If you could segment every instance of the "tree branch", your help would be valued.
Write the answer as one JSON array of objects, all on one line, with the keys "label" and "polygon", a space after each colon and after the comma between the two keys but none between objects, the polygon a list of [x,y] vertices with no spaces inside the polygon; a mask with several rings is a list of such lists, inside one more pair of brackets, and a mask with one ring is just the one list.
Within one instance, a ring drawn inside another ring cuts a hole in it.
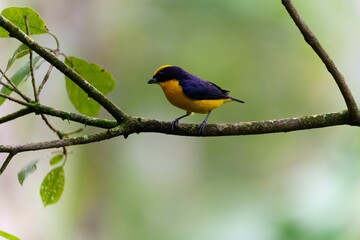
[{"label": "tree branch", "polygon": [[75,122],[83,124],[89,126],[97,127],[105,129],[110,129],[115,127],[119,124],[115,120],[111,120],[99,118],[92,117],[80,114],[69,112],[67,112],[49,107],[41,104],[34,103],[24,104],[26,107],[19,110],[13,113],[0,117],[0,124],[2,124],[18,118],[22,117],[31,113],[39,114],[43,114],[55,117],[61,118],[61,119]]},{"label": "tree branch", "polygon": [[24,108],[23,108],[15,112],[2,117],[0,117],[0,124],[4,124],[3,123],[11,121],[17,118],[19,118],[23,116],[27,115],[33,112],[30,108],[26,107]]},{"label": "tree branch", "polygon": [[10,162],[15,155],[15,153],[11,153],[13,152],[9,153],[9,154],[2,165],[0,169],[0,177],[2,174],[3,173]]},{"label": "tree branch", "polygon": [[30,110],[36,114],[43,114],[61,118],[62,119],[80,123],[85,125],[102,128],[107,129],[113,128],[117,126],[118,124],[115,120],[111,120],[99,118],[92,117],[80,114],[69,112],[67,112],[39,104],[35,104],[31,105],[29,103],[28,107]]},{"label": "tree branch", "polygon": [[282,3],[285,7],[291,17],[302,34],[305,40],[312,48],[316,53],[325,65],[328,70],[336,82],[342,94],[347,106],[352,122],[360,122],[360,116],[356,102],[345,80],[345,79],[327,53],[323,48],[318,40],[304,21],[294,6],[291,0],[282,0]]},{"label": "tree branch", "polygon": [[38,54],[69,78],[82,89],[92,98],[108,111],[119,123],[123,121],[127,116],[124,112],[119,109],[115,104],[89,83],[75,71],[60,60],[52,53],[45,48],[40,45],[35,41],[24,33],[24,32],[9,21],[4,17],[0,14],[0,26],[9,32],[9,35],[16,38]]},{"label": "tree branch", "polygon": [[301,118],[289,118],[273,120],[244,122],[229,124],[209,124],[205,126],[204,134],[199,133],[196,124],[180,124],[178,129],[174,133],[171,129],[171,122],[166,122],[137,117],[128,117],[123,123],[116,127],[97,134],[88,135],[58,140],[49,141],[13,146],[0,145],[0,152],[16,153],[46,149],[86,144],[105,140],[120,136],[126,138],[130,135],[136,133],[138,134],[144,132],[162,133],[171,135],[204,137],[209,136],[249,135],[297,131],[306,129],[321,128],[340,125],[351,125],[351,120],[347,111],[331,113],[300,117]]}]

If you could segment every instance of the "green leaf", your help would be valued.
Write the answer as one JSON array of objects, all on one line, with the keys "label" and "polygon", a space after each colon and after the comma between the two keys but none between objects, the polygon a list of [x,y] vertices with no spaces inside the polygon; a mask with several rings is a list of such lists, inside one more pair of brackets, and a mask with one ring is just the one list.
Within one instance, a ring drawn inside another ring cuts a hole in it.
[{"label": "green leaf", "polygon": [[[15,25],[20,28],[23,32],[26,32],[25,16],[29,17],[28,18],[28,22],[30,35],[31,34],[40,34],[47,33],[48,31],[46,27],[45,23],[43,20],[36,11],[30,8],[26,7],[10,7],[5,9],[1,12],[1,16],[2,15]],[[9,33],[3,28],[0,27],[0,37],[9,37]]]},{"label": "green leaf", "polygon": [[26,45],[22,44],[21,44],[14,53],[12,57],[12,58],[9,59],[8,62],[6,69],[6,71],[11,67],[16,60],[28,54],[29,53],[29,49]]},{"label": "green leaf", "polygon": [[[101,67],[99,65],[87,62],[86,60],[74,57],[69,57],[65,59],[65,63],[75,70],[80,75],[84,78],[92,85],[100,91],[101,93],[106,94],[114,89],[115,81],[110,73],[106,71]],[[68,94],[70,100],[75,107],[80,113],[91,116],[96,116],[99,114],[101,106],[93,99],[89,98],[87,94],[67,77],[65,77],[66,83],[66,87]]]},{"label": "green leaf", "polygon": [[[17,86],[22,82],[28,78],[30,74],[30,63],[28,60],[22,67],[18,69],[10,79],[15,86]],[[37,56],[33,58],[33,69],[35,70],[40,67],[41,63],[41,62],[38,61],[42,58],[39,56]],[[9,89],[4,86],[0,91],[1,93],[6,95],[9,96],[12,92],[13,91]],[[1,97],[0,98],[0,106],[6,99],[2,97]]]},{"label": "green leaf", "polygon": [[18,180],[21,185],[23,185],[23,183],[28,176],[32,173],[36,171],[37,167],[38,160],[34,160],[21,169],[21,170],[18,174]]},{"label": "green leaf", "polygon": [[63,154],[59,154],[54,156],[50,159],[50,165],[53,166],[59,163],[63,160],[64,156]]},{"label": "green leaf", "polygon": [[20,240],[19,238],[13,235],[8,233],[1,230],[0,231],[0,236],[6,239],[11,240]]},{"label": "green leaf", "polygon": [[44,206],[47,206],[51,204],[58,202],[63,192],[65,181],[65,176],[63,167],[57,167],[48,173],[46,177],[44,179],[41,185],[40,191],[40,195],[42,199]]}]

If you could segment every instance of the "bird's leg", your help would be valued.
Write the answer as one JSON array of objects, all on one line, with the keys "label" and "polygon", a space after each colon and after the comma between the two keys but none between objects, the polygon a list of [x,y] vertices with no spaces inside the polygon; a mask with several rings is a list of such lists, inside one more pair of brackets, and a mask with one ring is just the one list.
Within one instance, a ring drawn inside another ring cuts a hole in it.
[{"label": "bird's leg", "polygon": [[174,131],[176,127],[177,129],[179,121],[179,120],[188,116],[191,115],[192,112],[186,112],[186,114],[179,117],[172,121],[172,125],[171,127],[172,131]]},{"label": "bird's leg", "polygon": [[207,121],[211,113],[211,111],[209,111],[206,116],[206,117],[203,121],[198,127],[198,132],[202,134],[204,133],[204,128],[207,123]]}]

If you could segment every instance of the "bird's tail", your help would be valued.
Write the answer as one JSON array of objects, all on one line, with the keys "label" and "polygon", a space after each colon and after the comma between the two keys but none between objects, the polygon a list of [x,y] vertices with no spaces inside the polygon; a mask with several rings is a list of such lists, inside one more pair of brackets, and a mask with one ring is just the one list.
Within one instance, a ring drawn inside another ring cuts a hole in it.
[{"label": "bird's tail", "polygon": [[229,100],[230,99],[237,102],[241,103],[245,103],[245,102],[236,98],[229,96]]}]

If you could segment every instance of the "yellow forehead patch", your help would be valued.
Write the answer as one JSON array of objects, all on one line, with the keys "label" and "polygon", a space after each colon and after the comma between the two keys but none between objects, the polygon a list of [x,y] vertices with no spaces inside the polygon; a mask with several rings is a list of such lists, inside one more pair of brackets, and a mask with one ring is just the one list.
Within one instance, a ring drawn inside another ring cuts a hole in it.
[{"label": "yellow forehead patch", "polygon": [[165,68],[172,66],[173,65],[166,64],[168,65],[163,65],[157,68],[155,71],[153,75],[155,75],[160,71]]}]

